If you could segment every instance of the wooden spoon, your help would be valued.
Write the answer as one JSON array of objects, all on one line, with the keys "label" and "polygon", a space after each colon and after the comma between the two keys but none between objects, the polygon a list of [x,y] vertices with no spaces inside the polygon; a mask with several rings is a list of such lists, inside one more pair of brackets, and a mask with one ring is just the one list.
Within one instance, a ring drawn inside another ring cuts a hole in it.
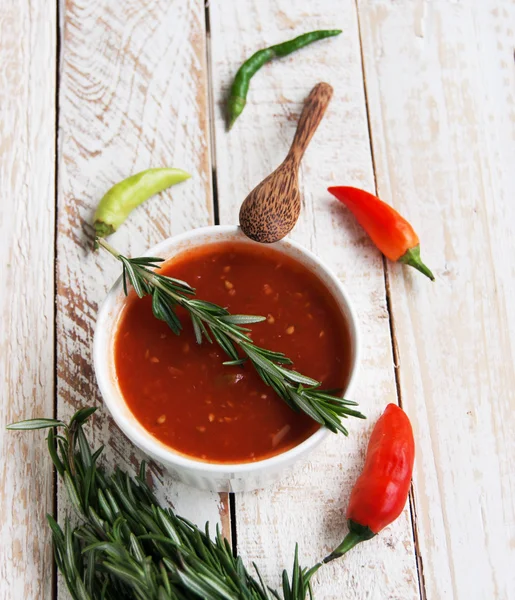
[{"label": "wooden spoon", "polygon": [[311,139],[322,119],[333,93],[333,89],[328,83],[319,83],[312,90],[306,100],[299,120],[294,138],[288,154],[282,164],[256,187],[250,193],[244,201],[240,209],[240,225],[243,231],[249,238],[262,243],[273,243],[285,237],[294,227],[299,217],[301,205],[298,183],[298,171],[302,157]]}]

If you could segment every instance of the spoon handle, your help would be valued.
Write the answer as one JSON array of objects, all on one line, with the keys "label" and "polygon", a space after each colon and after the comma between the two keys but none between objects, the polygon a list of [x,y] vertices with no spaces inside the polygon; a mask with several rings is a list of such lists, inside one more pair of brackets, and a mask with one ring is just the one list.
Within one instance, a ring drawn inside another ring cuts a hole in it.
[{"label": "spoon handle", "polygon": [[305,101],[303,109],[299,119],[295,135],[287,157],[286,158],[292,160],[298,167],[306,149],[322,119],[333,94],[333,88],[328,84],[323,82],[316,85],[311,91]]}]

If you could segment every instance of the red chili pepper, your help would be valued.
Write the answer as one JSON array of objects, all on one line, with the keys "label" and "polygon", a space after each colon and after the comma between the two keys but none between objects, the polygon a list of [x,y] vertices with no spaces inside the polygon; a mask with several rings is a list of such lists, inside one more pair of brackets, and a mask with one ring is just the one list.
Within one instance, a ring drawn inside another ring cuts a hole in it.
[{"label": "red chili pepper", "polygon": [[338,186],[328,188],[328,191],[344,204],[351,211],[379,249],[386,257],[393,261],[397,261],[412,266],[434,281],[434,276],[431,271],[421,260],[419,239],[412,227],[396,210],[375,196],[363,190],[352,187]]},{"label": "red chili pepper", "polygon": [[409,492],[413,468],[415,449],[412,428],[406,413],[395,404],[389,404],[375,426],[369,441],[364,468],[351,493],[348,509],[346,514],[350,531],[338,548],[325,558],[323,562],[328,562],[343,555],[358,543],[372,538],[400,515],[406,503]]}]

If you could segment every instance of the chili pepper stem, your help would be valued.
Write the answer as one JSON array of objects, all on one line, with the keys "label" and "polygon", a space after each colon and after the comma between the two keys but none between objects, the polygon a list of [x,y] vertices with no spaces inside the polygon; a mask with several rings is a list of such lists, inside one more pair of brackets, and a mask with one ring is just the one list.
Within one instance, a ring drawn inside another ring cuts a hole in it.
[{"label": "chili pepper stem", "polygon": [[339,546],[329,555],[323,559],[323,563],[325,564],[342,556],[358,544],[370,538],[365,536],[362,534],[350,531]]},{"label": "chili pepper stem", "polygon": [[422,262],[420,254],[420,246],[418,245],[414,247],[407,250],[397,261],[411,266],[418,270],[429,278],[433,281],[436,279],[430,269]]},{"label": "chili pepper stem", "polygon": [[96,221],[94,226],[98,237],[100,238],[109,236],[114,233],[115,229],[112,225],[99,220],[100,221]]}]

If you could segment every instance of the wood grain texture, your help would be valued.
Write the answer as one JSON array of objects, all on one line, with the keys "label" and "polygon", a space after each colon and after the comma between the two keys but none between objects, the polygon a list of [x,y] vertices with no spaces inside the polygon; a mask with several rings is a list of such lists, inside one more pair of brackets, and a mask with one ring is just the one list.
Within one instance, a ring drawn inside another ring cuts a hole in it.
[{"label": "wood grain texture", "polygon": [[52,593],[52,557],[45,517],[53,509],[53,479],[50,459],[44,451],[44,435],[40,432],[17,433],[5,431],[6,424],[17,420],[53,414],[53,348],[54,296],[53,253],[54,225],[56,27],[55,8],[50,0],[37,3],[7,0],[0,9],[0,111],[2,124],[0,151],[0,392],[0,596],[1,600],[37,599],[46,600]]},{"label": "wood grain texture", "polygon": [[438,279],[433,285],[415,272],[393,264],[389,274],[403,405],[412,419],[418,446],[414,483],[418,538],[428,599],[506,599],[515,597],[515,474],[513,467],[515,460],[515,315],[510,309],[515,293],[515,248],[513,226],[515,219],[515,68],[514,59],[515,3],[484,0],[465,2],[359,1],[368,99],[379,195],[402,212],[417,228],[427,261]]},{"label": "wood grain texture", "polygon": [[329,84],[322,82],[314,87],[306,98],[297,126],[291,146],[285,159],[274,172],[269,175],[249,193],[241,206],[239,214],[239,222],[242,229],[249,238],[262,243],[273,243],[279,241],[291,231],[297,222],[301,209],[300,191],[298,185],[298,172],[302,158],[310,142],[324,115],[333,93],[333,89]]},{"label": "wood grain texture", "polygon": [[[299,541],[301,560],[307,566],[325,555],[339,543],[347,531],[342,511],[361,466],[371,427],[386,404],[397,401],[382,258],[346,211],[325,191],[330,184],[352,184],[373,190],[374,184],[364,96],[356,12],[353,1],[314,0],[308,3],[265,0],[247,0],[236,3],[214,2],[210,4],[212,66],[214,81],[217,179],[221,223],[237,223],[239,204],[251,189],[280,163],[291,141],[305,96],[318,81],[327,81],[335,88],[333,99],[305,157],[299,174],[303,200],[301,217],[291,236],[317,253],[342,279],[356,308],[363,337],[363,362],[355,397],[370,420],[349,422],[350,437],[334,436],[304,464],[280,484],[270,489],[236,496],[238,549],[247,562],[255,560],[270,584],[277,585],[281,568],[291,566],[295,541]],[[367,544],[356,548],[344,561],[335,562],[320,571],[314,586],[317,600],[353,599],[419,598],[419,593],[409,509],[395,524]],[[252,80],[246,107],[229,134],[225,132],[224,105],[233,75],[242,61],[258,48],[286,40],[309,30],[339,27],[345,31],[341,36],[320,42],[264,67]]]},{"label": "wood grain texture", "polygon": [[[97,310],[109,287],[120,273],[120,267],[108,254],[92,253],[90,235],[93,212],[104,192],[116,182],[145,168],[168,166],[181,168],[192,174],[192,179],[155,197],[134,211],[128,220],[110,240],[117,248],[133,256],[171,235],[213,222],[207,107],[204,6],[202,0],[132,0],[121,4],[115,0],[69,0],[63,5],[62,64],[60,92],[59,183],[57,261],[57,326],[59,415],[64,418],[81,406],[101,403],[92,368],[92,342]],[[203,493],[172,481],[159,465],[152,464],[150,470],[158,498],[174,506],[181,515],[203,525],[208,518],[214,525],[221,520],[228,536],[226,500],[215,494]],[[118,466],[132,470],[144,456],[126,440],[102,407],[90,434],[97,444],[106,443],[105,460],[109,467]],[[59,494],[59,508],[66,506],[63,492]]]}]

